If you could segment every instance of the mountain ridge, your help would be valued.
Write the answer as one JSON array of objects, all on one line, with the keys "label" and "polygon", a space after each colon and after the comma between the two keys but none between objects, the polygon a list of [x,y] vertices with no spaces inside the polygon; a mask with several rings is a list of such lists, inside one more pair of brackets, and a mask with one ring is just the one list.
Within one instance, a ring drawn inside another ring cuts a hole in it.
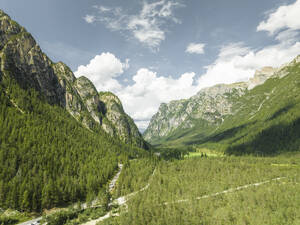
[{"label": "mountain ridge", "polygon": [[264,84],[269,78],[283,78],[288,74],[287,69],[290,66],[297,64],[299,60],[299,55],[291,62],[283,65],[277,68],[268,67],[264,67],[256,71],[253,77],[246,82],[241,82],[230,84],[219,84],[209,87],[201,89],[197,94],[187,99],[178,100],[172,101],[167,104],[163,103],[156,114],[152,118],[148,127],[143,135],[146,140],[153,144],[157,144],[168,143],[169,140],[175,140],[176,138],[180,138],[186,135],[191,136],[196,135],[197,132],[202,137],[214,132],[223,122],[228,117],[233,116],[238,112],[237,108],[232,106],[236,105],[240,98],[250,92],[257,87]]},{"label": "mountain ridge", "polygon": [[[44,54],[32,36],[2,11],[0,11],[0,149],[0,209],[14,209],[24,213],[36,212],[41,213],[46,209],[71,205],[77,202],[90,202],[101,196],[105,198],[107,185],[118,169],[119,163],[149,155],[151,154],[141,147],[148,148],[147,144],[136,132],[124,137],[121,132],[109,134],[103,128],[102,120],[107,120],[111,128],[116,130],[118,126],[124,126],[113,119],[108,119],[105,114],[114,112],[115,108],[108,108],[107,112],[103,109],[108,105],[100,101],[100,96],[93,84],[85,78],[76,78],[68,66],[61,62],[54,63]],[[132,130],[137,129],[134,123],[130,125]],[[122,116],[127,116],[124,111],[118,111]],[[129,117],[120,119],[129,121]],[[10,222],[13,224],[20,219]],[[108,207],[107,202],[102,204]],[[124,128],[125,135],[128,130]],[[4,222],[1,215],[0,221]]]},{"label": "mountain ridge", "polygon": [[[104,112],[105,104],[101,101],[98,93],[92,82],[85,77],[76,78],[68,66],[61,62],[53,63],[42,51],[30,33],[29,33],[22,27],[1,10],[0,13],[0,28],[1,32],[0,37],[1,42],[0,47],[0,65],[1,63],[0,80],[5,76],[9,76],[16,80],[23,89],[33,88],[39,92],[51,104],[57,104],[64,108],[78,121],[91,130],[99,123],[105,131],[111,135],[118,138],[124,142],[144,148],[150,147],[143,139],[132,119],[127,115],[123,109],[117,112],[123,114],[116,118],[111,117],[107,118]],[[115,108],[107,107],[110,111]],[[124,120],[120,124],[119,119]],[[105,113],[114,113],[109,111]]]}]

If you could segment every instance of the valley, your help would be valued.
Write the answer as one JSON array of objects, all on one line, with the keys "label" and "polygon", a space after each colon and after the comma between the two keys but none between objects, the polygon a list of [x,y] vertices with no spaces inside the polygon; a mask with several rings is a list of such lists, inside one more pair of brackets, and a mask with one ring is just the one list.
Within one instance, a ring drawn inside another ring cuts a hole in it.
[{"label": "valley", "polygon": [[[179,223],[184,224],[199,224],[199,221],[203,221],[207,224],[242,224],[246,223],[253,224],[280,224],[288,222],[292,224],[300,219],[298,215],[300,199],[291,193],[299,192],[300,179],[299,174],[300,166],[299,155],[284,155],[277,157],[214,157],[205,158],[200,156],[186,159],[171,161],[159,161],[144,159],[129,161],[122,172],[117,182],[117,187],[112,193],[113,199],[117,199],[110,206],[112,210],[100,217],[94,216],[90,218],[88,213],[81,221],[90,221],[83,224],[109,224],[113,225],[122,224],[154,224],[158,223],[169,224]],[[82,213],[70,220],[65,224],[82,224],[77,219]],[[155,172],[148,169],[156,167]],[[142,179],[145,181],[139,181],[135,179]],[[122,196],[124,192],[126,196]]]},{"label": "valley", "polygon": [[[177,84],[171,77],[163,78],[143,68],[129,81],[124,74],[122,83],[114,79],[129,69],[129,58],[123,61],[113,58],[118,67],[115,72],[109,61],[105,73],[115,73],[95,84],[89,78],[90,74],[77,74],[81,71],[89,72],[96,59],[106,56],[113,57],[110,53],[99,54],[86,66],[80,66],[75,73],[65,63],[52,61],[44,52],[30,33],[0,9],[0,224],[7,225],[17,224],[22,225],[44,224],[55,225],[226,225],[258,225],[300,224],[300,55],[293,54],[293,60],[274,67],[267,66],[257,70],[248,80],[230,83],[220,83],[199,89],[187,98],[162,102],[157,92],[152,101],[160,101],[160,106],[144,132],[140,131],[147,119],[148,111],[128,114],[124,110],[133,106],[137,108],[141,97],[149,96],[147,85],[140,87],[133,82],[160,80],[164,85]],[[184,84],[178,92],[190,85],[192,89],[196,87],[193,79],[194,73],[187,73],[178,80]],[[173,4],[168,2],[159,14],[154,12],[151,16],[168,17],[170,12],[166,9]],[[120,96],[98,87],[108,82]],[[161,1],[143,9],[142,16],[165,2]],[[104,13],[112,12],[109,8],[93,7]],[[91,16],[84,19],[91,22],[97,19]],[[138,30],[138,25],[131,24],[130,29]],[[251,49],[244,47],[242,56]],[[159,49],[151,49],[153,54]],[[121,13],[119,8],[114,14]],[[103,65],[96,65],[98,70]]]}]

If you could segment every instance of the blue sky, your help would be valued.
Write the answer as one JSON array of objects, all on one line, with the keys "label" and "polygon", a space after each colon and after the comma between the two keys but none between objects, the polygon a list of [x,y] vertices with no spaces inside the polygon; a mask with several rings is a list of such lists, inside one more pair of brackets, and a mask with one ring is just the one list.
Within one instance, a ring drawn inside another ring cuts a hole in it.
[{"label": "blue sky", "polygon": [[183,98],[187,98],[197,93],[201,88],[220,83],[230,83],[249,79],[253,75],[255,70],[265,66],[278,66],[289,61],[300,53],[299,33],[300,25],[300,0],[267,0],[263,1],[253,0],[146,0],[132,0],[128,1],[120,0],[28,0],[24,1],[16,0],[1,0],[0,7],[14,19],[26,28],[36,39],[44,51],[54,61],[62,61],[71,67],[76,76],[85,75],[93,81],[99,91],[112,91],[120,97],[127,113],[133,117],[141,130],[145,129],[151,117],[157,110],[160,103]]}]

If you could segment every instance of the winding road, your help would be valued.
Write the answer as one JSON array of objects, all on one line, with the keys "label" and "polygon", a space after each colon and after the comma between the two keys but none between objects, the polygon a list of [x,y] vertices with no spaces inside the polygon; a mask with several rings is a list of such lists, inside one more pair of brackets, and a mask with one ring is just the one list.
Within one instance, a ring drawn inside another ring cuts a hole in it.
[{"label": "winding road", "polygon": [[[111,203],[109,205],[117,204],[120,208],[120,206],[125,205],[127,209],[127,207],[126,202],[132,197],[143,191],[147,190],[149,188],[151,180],[155,174],[156,170],[156,168],[155,168],[149,180],[149,181],[146,186],[135,192],[133,192],[127,195],[123,196],[120,197],[116,199]],[[85,225],[95,225],[99,222],[103,221],[111,217],[117,216],[121,215],[118,213],[114,213],[113,210],[111,210],[105,215],[97,219],[89,221],[89,222],[82,224]]]},{"label": "winding road", "polygon": [[39,218],[36,218],[32,220],[28,221],[18,224],[19,225],[32,225],[35,224],[33,225],[40,224],[39,221],[42,220],[42,217],[37,217]]},{"label": "winding road", "polygon": [[[285,177],[278,177],[273,179],[261,182],[250,184],[229,189],[219,192],[211,194],[198,197],[197,197],[192,200],[199,200],[207,198],[213,197],[224,194],[231,193],[244,189],[249,188],[255,186],[259,186],[268,183],[272,181],[275,181],[287,178]],[[179,200],[171,202],[165,202],[164,205],[166,205],[178,203],[191,201],[191,199],[181,199],[183,200]]]},{"label": "winding road", "polygon": [[117,181],[118,180],[123,168],[123,164],[118,163],[120,164],[118,164],[119,170],[115,176],[113,178],[109,185],[109,192],[112,192],[116,185]]}]

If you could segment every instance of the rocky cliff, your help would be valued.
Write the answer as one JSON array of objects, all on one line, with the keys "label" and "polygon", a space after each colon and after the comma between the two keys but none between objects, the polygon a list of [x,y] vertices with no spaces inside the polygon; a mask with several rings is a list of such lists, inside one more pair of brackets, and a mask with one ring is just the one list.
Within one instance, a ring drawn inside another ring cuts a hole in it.
[{"label": "rocky cliff", "polygon": [[73,117],[89,129],[93,129],[96,124],[100,124],[105,131],[113,136],[117,137],[126,143],[132,144],[141,147],[146,147],[146,144],[133,121],[124,111],[120,100],[112,94],[100,96],[92,82],[84,77],[76,78],[71,70],[63,62],[54,63],[44,54],[32,36],[22,27],[15,22],[10,17],[0,10],[0,80],[11,79],[15,81],[24,89],[28,89],[32,88],[39,92],[43,98],[51,104],[55,104],[65,108]]},{"label": "rocky cliff", "polygon": [[149,141],[167,136],[179,129],[190,129],[197,125],[197,120],[201,120],[212,125],[220,124],[225,116],[233,113],[231,109],[233,101],[238,97],[244,94],[247,90],[247,86],[243,83],[239,83],[237,84],[228,85],[222,84],[212,87],[203,89],[189,99],[172,101],[170,103],[161,105],[158,111],[152,118],[148,127],[144,133],[144,138]]},{"label": "rocky cliff", "polygon": [[127,115],[124,111],[122,104],[120,100],[117,96],[110,92],[99,92],[100,101],[103,107],[103,115],[105,116],[102,122],[103,129],[110,133],[111,133],[111,129],[118,136],[126,143],[130,143],[147,148],[147,144],[144,142],[143,138],[135,124],[132,118]]},{"label": "rocky cliff", "polygon": [[49,103],[54,104],[65,105],[64,98],[64,90],[59,83],[54,71],[51,66],[52,64],[51,60],[43,53],[31,35],[22,27],[12,20],[4,12],[0,10],[0,50],[1,70],[2,76],[9,76],[18,82],[20,86],[26,89],[29,88],[33,88],[37,90],[45,96]]}]

